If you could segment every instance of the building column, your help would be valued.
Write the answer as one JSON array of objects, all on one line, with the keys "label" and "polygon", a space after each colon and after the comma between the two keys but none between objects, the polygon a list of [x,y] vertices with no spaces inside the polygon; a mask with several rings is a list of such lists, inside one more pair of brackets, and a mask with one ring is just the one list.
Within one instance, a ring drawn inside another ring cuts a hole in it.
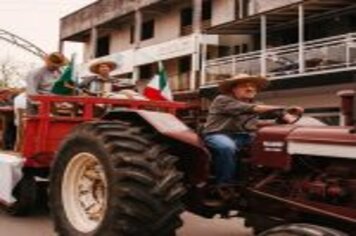
[{"label": "building column", "polygon": [[202,46],[201,44],[202,50],[202,61],[200,77],[201,78],[200,83],[200,85],[205,85],[206,83],[206,75],[207,77],[206,65],[208,49],[208,46],[206,42],[203,42]]},{"label": "building column", "polygon": [[193,0],[193,32],[196,33],[200,33],[202,30],[202,8],[203,0]]},{"label": "building column", "polygon": [[64,44],[65,42],[60,39],[59,41],[58,50],[59,52],[64,53]]},{"label": "building column", "polygon": [[261,44],[261,65],[260,72],[261,70],[261,75],[266,76],[267,72],[266,54],[267,42],[267,22],[266,15],[262,14],[264,15],[261,15],[261,36],[260,40]]},{"label": "building column", "polygon": [[190,90],[194,90],[196,89],[197,75],[198,73],[201,69],[201,65],[200,61],[201,57],[201,53],[200,46],[202,41],[201,37],[202,36],[197,34],[195,35],[194,36],[194,51],[192,55],[191,62],[191,68],[190,83],[190,87],[189,85]]},{"label": "building column", "polygon": [[249,0],[248,3],[248,11],[246,16],[248,16],[252,15],[257,14],[257,1],[255,0]]},{"label": "building column", "polygon": [[304,9],[303,4],[299,4],[298,9],[298,18],[299,16],[298,23],[299,21],[298,25],[299,45],[298,62],[299,60],[299,73],[304,73],[305,69],[305,65],[304,46],[304,42],[305,38],[304,33],[305,35],[304,28]]},{"label": "building column", "polygon": [[90,43],[90,59],[94,59],[96,56],[97,47],[98,31],[97,26],[96,28],[95,26],[91,28]]},{"label": "building column", "polygon": [[134,31],[134,47],[133,54],[134,52],[133,65],[133,69],[132,76],[133,82],[135,85],[140,78],[140,68],[136,63],[137,50],[140,48],[141,37],[142,29],[142,12],[138,9],[137,8],[135,12]]},{"label": "building column", "polygon": [[136,49],[140,47],[141,38],[142,30],[142,13],[138,8],[135,12],[135,16],[134,29],[135,29],[134,34],[134,44]]},{"label": "building column", "polygon": [[133,84],[136,84],[137,80],[138,81],[140,77],[140,71],[139,66],[135,66],[133,69],[132,76],[132,80]]},{"label": "building column", "polygon": [[197,73],[199,72],[200,68],[200,47],[201,39],[200,34],[202,30],[202,10],[203,0],[193,0],[192,5],[193,3],[193,30],[194,36],[193,34],[194,40],[193,39],[194,47],[194,51],[192,55],[191,64],[191,68],[190,83],[189,87],[191,91],[196,89]]},{"label": "building column", "polygon": [[238,6],[234,6],[236,7],[234,8],[238,10],[235,15],[238,16],[238,19],[242,19],[244,16],[244,0],[238,0],[234,2],[236,3],[234,4],[238,4]]}]

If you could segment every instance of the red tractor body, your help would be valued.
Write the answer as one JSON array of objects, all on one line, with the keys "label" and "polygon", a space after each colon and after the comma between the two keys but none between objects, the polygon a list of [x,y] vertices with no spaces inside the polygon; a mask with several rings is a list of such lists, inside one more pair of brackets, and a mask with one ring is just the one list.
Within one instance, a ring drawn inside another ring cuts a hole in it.
[{"label": "red tractor body", "polygon": [[[260,197],[279,202],[282,206],[302,214],[308,213],[342,222],[348,225],[350,232],[355,232],[356,228],[356,176],[354,172],[356,165],[356,135],[351,132],[354,127],[330,127],[326,126],[314,127],[291,125],[265,127],[258,131],[257,136],[252,148],[251,165],[259,168],[254,169],[268,174],[261,175],[256,182],[250,183],[249,190]],[[282,210],[280,212],[276,211],[271,214],[284,214]]]},{"label": "red tractor body", "polygon": [[[209,174],[209,162],[208,153],[198,135],[177,118],[180,111],[192,110],[197,107],[181,102],[149,101],[107,99],[109,98],[81,97],[40,96],[36,96],[31,99],[39,103],[38,115],[27,115],[23,139],[22,156],[26,159],[25,164],[25,168],[50,168],[54,157],[60,145],[66,137],[72,132],[74,128],[83,123],[98,120],[111,119],[118,112],[114,109],[119,109],[120,114],[124,113],[131,115],[130,119],[142,119],[164,136],[186,144],[186,146],[193,147],[193,152],[197,152],[196,158],[190,163],[198,169],[190,173],[191,180],[197,183],[205,181]],[[72,114],[61,115],[53,112],[55,104],[68,103],[72,104]],[[103,117],[99,117],[95,116],[95,110],[98,106],[109,107],[111,111]]]},{"label": "red tractor body", "polygon": [[[146,231],[148,235],[158,235],[165,230],[172,233],[179,223],[180,201],[184,193],[183,184],[188,191],[186,203],[191,210],[198,212],[236,209],[241,212],[254,212],[282,218],[287,222],[302,221],[313,221],[304,217],[309,214],[323,219],[322,224],[326,225],[343,223],[343,227],[334,226],[343,229],[352,234],[356,234],[356,138],[353,126],[334,127],[303,124],[266,126],[258,130],[249,154],[240,164],[242,178],[239,193],[234,201],[225,198],[215,207],[207,206],[204,198],[207,192],[214,189],[213,174],[210,170],[211,157],[197,133],[187,126],[180,118],[181,112],[193,112],[198,107],[178,102],[141,101],[83,97],[38,96],[31,98],[39,104],[38,115],[27,115],[23,139],[22,156],[26,159],[24,169],[34,173],[39,169],[51,170],[57,172],[51,177],[50,186],[56,226],[62,235],[101,235],[122,232],[110,227],[116,224],[113,216],[120,215],[120,222],[125,222],[119,230],[125,231],[124,235],[143,235],[130,233],[133,228]],[[89,198],[94,199],[97,212],[89,212],[85,206],[88,192],[92,192]],[[70,104],[70,113],[61,115],[53,108],[62,103]],[[147,222],[143,228],[136,227],[138,223],[131,220],[136,218],[141,222]],[[80,224],[76,225],[78,218],[82,218]],[[81,174],[79,178],[73,170]],[[91,225],[89,229],[84,225]],[[77,193],[83,193],[84,197]]]},{"label": "red tractor body", "polygon": [[293,155],[304,155],[345,158],[352,159],[356,159],[356,136],[351,131],[353,127],[333,127],[325,126],[315,127],[294,125],[292,126],[286,125],[284,126],[276,126],[266,127],[259,130],[257,137],[252,147],[252,163],[255,165],[260,165],[271,168],[275,168],[287,171],[291,169],[293,161]]}]

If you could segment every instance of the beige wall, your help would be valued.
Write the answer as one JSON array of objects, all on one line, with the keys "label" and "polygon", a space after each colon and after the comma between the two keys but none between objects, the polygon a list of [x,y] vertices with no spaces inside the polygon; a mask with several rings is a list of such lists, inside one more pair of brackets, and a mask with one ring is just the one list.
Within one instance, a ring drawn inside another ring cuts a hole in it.
[{"label": "beige wall", "polygon": [[[180,37],[180,12],[182,8],[187,6],[187,4],[179,4],[173,6],[175,7],[171,7],[169,11],[155,18],[155,33],[153,38],[148,40],[142,41],[140,47],[144,47],[157,44],[163,42],[171,40]],[[145,19],[149,21],[150,18]]]},{"label": "beige wall", "polygon": [[[154,37],[150,39],[141,42],[140,47],[146,47],[175,39],[180,37],[180,13],[182,8],[190,6],[191,3],[178,3],[169,8],[169,11],[163,14],[156,14],[155,21],[155,30]],[[135,45],[130,43],[130,30],[131,24],[127,22],[115,30],[110,33],[111,38],[110,43],[110,54],[132,49]],[[226,11],[231,11],[230,14],[234,14],[231,9],[234,9],[234,1],[230,1],[212,0],[213,8],[213,21],[221,17],[225,17],[229,16]],[[243,36],[226,35],[222,36],[219,36],[219,44],[233,46],[245,43],[252,47],[251,42],[252,42],[250,36]],[[89,45],[86,45],[85,50],[85,60],[89,59]],[[143,21],[153,19],[144,14]]]},{"label": "beige wall", "polygon": [[252,14],[256,14],[267,11],[282,7],[288,6],[288,5],[297,3],[302,2],[304,2],[301,0],[250,0],[250,9],[249,13]]},{"label": "beige wall", "polygon": [[[169,11],[164,14],[158,15],[154,18],[155,22],[155,28],[154,37],[150,39],[141,42],[140,47],[145,47],[172,40],[180,37],[180,12],[182,8],[187,6],[187,4],[178,4],[178,6],[171,7]],[[121,28],[111,32],[110,53],[114,53],[131,49],[135,46],[130,43],[130,29],[131,25],[126,24],[121,26]],[[152,19],[146,16],[144,16],[142,21],[146,21]]]},{"label": "beige wall", "polygon": [[251,49],[253,44],[252,43],[252,36],[246,35],[241,35],[235,36],[237,35],[223,35],[219,36],[219,44],[221,45],[232,46],[246,44],[248,45],[249,49]]},{"label": "beige wall", "polygon": [[[176,91],[181,85],[182,87],[182,78],[178,76],[178,63],[179,59],[177,58],[173,59],[172,59],[164,61],[164,67],[168,77],[168,80],[171,90]],[[141,79],[139,82],[139,83],[143,88],[149,80],[145,79],[146,80]]]},{"label": "beige wall", "polygon": [[131,44],[130,41],[130,35],[131,25],[128,24],[123,26],[119,29],[115,31],[113,31],[110,35],[111,39],[110,44],[110,52],[111,54],[114,53],[131,49],[134,47],[134,44]]},{"label": "beige wall", "polygon": [[296,105],[308,108],[336,107],[340,107],[340,98],[336,94],[338,91],[346,89],[356,89],[356,84],[343,84],[330,86],[307,88],[299,89],[293,89],[281,91],[269,92],[262,93],[259,97],[260,100],[267,104],[278,105],[288,105],[286,106]]},{"label": "beige wall", "polygon": [[213,8],[212,17],[212,24],[213,26],[216,25],[231,21],[233,21],[235,18],[235,11],[236,7],[235,5],[235,1],[231,0],[213,0],[212,3],[212,10]]},{"label": "beige wall", "polygon": [[90,46],[90,42],[86,42],[85,41],[84,46],[83,61],[85,62],[89,60],[90,60],[90,53],[91,49]]},{"label": "beige wall", "polygon": [[164,65],[167,73],[168,79],[169,84],[171,89],[172,89],[176,88],[177,84],[177,82],[175,78],[178,73],[178,63],[177,59],[171,59],[173,60],[168,60],[164,62]]}]

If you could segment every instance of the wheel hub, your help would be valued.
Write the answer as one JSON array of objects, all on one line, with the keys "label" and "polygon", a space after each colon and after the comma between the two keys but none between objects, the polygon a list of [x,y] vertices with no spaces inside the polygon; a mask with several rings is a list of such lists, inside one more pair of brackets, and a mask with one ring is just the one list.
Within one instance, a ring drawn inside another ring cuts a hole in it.
[{"label": "wheel hub", "polygon": [[100,224],[104,217],[107,206],[107,181],[102,166],[97,157],[89,153],[79,153],[70,160],[63,176],[62,189],[62,193],[63,205],[68,219],[73,226],[75,228],[79,231],[85,233],[95,230]]}]

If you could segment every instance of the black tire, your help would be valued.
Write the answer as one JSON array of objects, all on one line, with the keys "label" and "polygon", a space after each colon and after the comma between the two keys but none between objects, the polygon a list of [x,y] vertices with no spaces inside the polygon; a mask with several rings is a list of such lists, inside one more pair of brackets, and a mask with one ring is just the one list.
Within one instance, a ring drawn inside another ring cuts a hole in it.
[{"label": "black tire", "polygon": [[5,208],[7,213],[13,216],[26,216],[30,214],[36,204],[37,194],[37,186],[34,177],[31,175],[25,174],[21,180],[19,182],[14,189],[13,194],[17,201],[13,204],[12,205]]},{"label": "black tire", "polygon": [[[180,227],[182,222],[179,216],[183,209],[182,198],[185,192],[182,182],[182,174],[176,170],[175,165],[177,158],[169,154],[166,147],[161,143],[158,135],[153,133],[154,131],[148,128],[135,126],[129,123],[116,121],[109,121],[84,124],[78,127],[62,145],[57,155],[51,172],[50,189],[50,205],[56,230],[59,234],[65,236],[104,236],[117,235],[128,236],[175,235],[176,228]],[[83,152],[89,153],[95,156],[101,165],[107,181],[107,207],[97,227],[89,232],[84,232],[70,222],[63,204],[62,193],[62,185],[64,173],[68,164],[74,156]]]},{"label": "black tire", "polygon": [[348,234],[329,228],[319,226],[310,224],[288,224],[286,225],[282,225],[266,231],[262,233],[258,234],[258,236],[348,236]]}]

